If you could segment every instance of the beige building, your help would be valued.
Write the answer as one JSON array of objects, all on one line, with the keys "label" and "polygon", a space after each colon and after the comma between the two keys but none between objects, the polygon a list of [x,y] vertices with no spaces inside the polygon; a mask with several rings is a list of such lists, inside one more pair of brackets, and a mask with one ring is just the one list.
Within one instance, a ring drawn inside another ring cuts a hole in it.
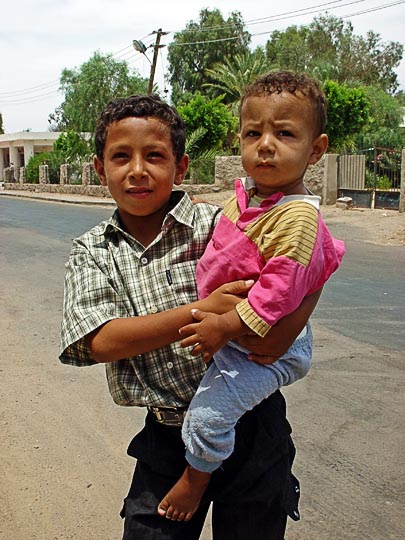
[{"label": "beige building", "polygon": [[27,165],[31,156],[39,153],[52,151],[54,143],[60,136],[62,132],[17,132],[19,133],[0,134],[0,181],[3,181],[3,172],[6,167],[13,166],[15,171],[15,178],[18,178],[18,172],[19,168]]}]

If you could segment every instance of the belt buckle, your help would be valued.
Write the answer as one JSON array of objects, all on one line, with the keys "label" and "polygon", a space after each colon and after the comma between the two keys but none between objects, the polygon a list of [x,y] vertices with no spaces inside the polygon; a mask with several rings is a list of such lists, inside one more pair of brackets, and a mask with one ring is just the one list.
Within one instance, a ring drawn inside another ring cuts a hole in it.
[{"label": "belt buckle", "polygon": [[169,406],[165,408],[168,410],[163,411],[162,408],[156,407],[150,407],[151,412],[155,415],[156,421],[164,425],[179,427],[181,427],[184,419],[185,411],[180,413],[178,408],[173,407],[171,411]]}]

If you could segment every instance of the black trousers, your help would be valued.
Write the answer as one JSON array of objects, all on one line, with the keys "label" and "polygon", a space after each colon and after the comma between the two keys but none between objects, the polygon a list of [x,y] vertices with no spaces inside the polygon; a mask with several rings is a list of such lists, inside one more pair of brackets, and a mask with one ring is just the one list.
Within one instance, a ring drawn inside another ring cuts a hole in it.
[{"label": "black trousers", "polygon": [[213,503],[212,518],[213,540],[284,540],[287,516],[298,519],[299,483],[290,470],[296,453],[290,435],[291,429],[285,415],[285,402],[280,392],[276,392],[258,406],[244,415],[237,425],[235,450],[221,468],[214,472],[199,509],[189,522],[173,522],[157,515],[157,505],[181,475],[186,465],[184,457],[185,451],[180,428],[161,425],[155,421],[152,415],[147,415],[144,429],[132,440],[128,448],[128,454],[137,459],[133,480],[121,514],[125,518],[123,540],[197,540],[200,535],[210,503]]}]

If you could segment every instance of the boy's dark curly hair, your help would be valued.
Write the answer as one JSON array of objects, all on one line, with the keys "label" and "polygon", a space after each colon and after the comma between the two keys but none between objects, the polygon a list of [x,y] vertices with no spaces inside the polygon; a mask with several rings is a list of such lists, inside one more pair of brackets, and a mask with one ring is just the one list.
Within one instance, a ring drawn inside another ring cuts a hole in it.
[{"label": "boy's dark curly hair", "polygon": [[175,108],[170,106],[166,103],[157,95],[134,95],[124,98],[119,98],[109,102],[107,106],[101,114],[96,127],[95,136],[95,144],[96,154],[99,160],[103,162],[105,143],[109,126],[113,123],[129,117],[147,117],[156,118],[166,124],[169,128],[176,164],[180,161],[185,152],[185,127],[182,119]]},{"label": "boy's dark curly hair", "polygon": [[301,94],[308,98],[312,103],[314,108],[314,116],[317,123],[315,133],[317,136],[325,132],[326,126],[326,122],[327,102],[326,97],[318,81],[303,73],[298,73],[290,71],[277,71],[270,72],[259,77],[253,82],[245,87],[240,102],[240,112],[246,99],[253,96],[265,96],[277,93],[289,92],[295,95]]}]

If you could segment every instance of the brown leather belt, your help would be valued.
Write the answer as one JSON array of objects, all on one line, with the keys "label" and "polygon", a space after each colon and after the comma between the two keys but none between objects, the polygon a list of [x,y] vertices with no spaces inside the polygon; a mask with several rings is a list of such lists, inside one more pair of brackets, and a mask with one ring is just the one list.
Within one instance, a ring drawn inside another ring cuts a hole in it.
[{"label": "brown leather belt", "polygon": [[183,423],[187,410],[187,408],[175,407],[146,407],[154,416],[157,422],[170,426],[181,427]]}]

